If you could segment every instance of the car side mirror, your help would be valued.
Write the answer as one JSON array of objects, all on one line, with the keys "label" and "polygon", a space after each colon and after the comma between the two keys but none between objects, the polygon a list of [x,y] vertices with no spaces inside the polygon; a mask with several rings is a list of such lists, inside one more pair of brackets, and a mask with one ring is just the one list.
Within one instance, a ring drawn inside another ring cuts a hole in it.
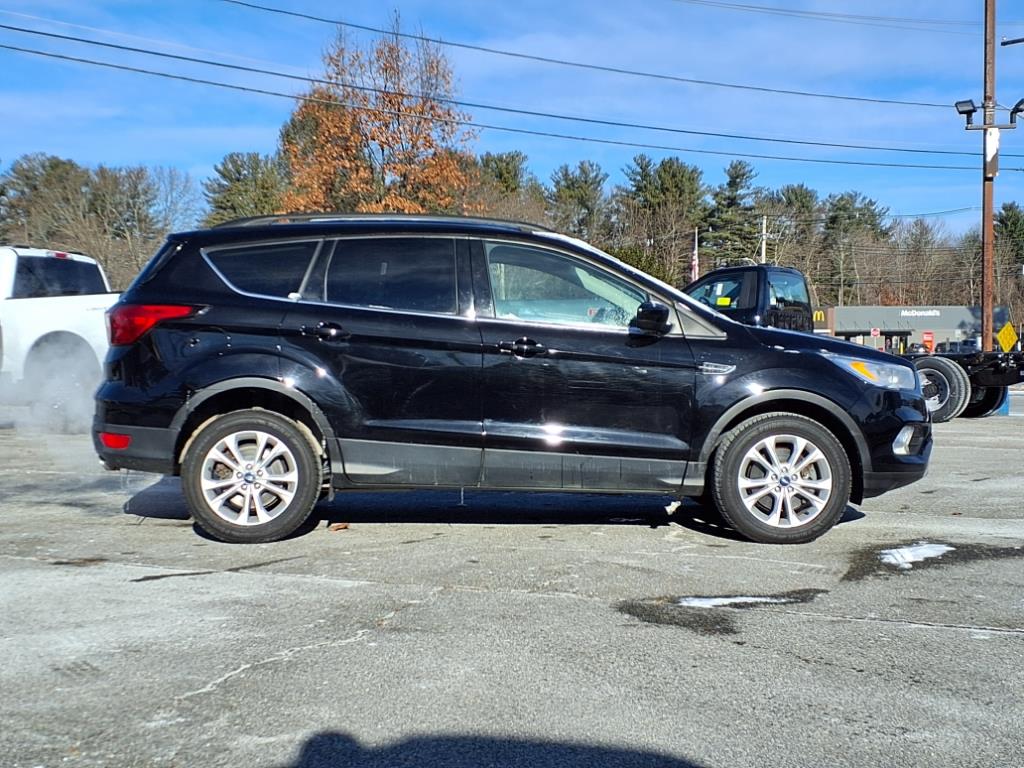
[{"label": "car side mirror", "polygon": [[669,330],[670,308],[659,302],[644,302],[639,307],[635,318],[632,324],[634,328],[646,334],[662,335]]}]

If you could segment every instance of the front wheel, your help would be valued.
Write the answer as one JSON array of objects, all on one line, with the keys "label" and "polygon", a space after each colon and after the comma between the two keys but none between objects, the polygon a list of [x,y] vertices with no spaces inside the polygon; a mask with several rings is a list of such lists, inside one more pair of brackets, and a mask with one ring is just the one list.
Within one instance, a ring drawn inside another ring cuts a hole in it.
[{"label": "front wheel", "polygon": [[321,462],[310,441],[293,421],[270,411],[253,409],[234,412],[218,418],[204,426],[188,448],[181,470],[183,491],[194,519],[203,530],[221,541],[239,543],[262,543],[286,538],[306,521],[318,499],[322,482]]},{"label": "front wheel", "polygon": [[757,542],[786,544],[805,543],[816,539],[837,523],[850,499],[852,474],[849,460],[841,443],[828,429],[812,419],[795,414],[769,413],[746,420],[725,435],[717,450],[713,474],[713,492],[716,505],[723,517],[737,532]]}]

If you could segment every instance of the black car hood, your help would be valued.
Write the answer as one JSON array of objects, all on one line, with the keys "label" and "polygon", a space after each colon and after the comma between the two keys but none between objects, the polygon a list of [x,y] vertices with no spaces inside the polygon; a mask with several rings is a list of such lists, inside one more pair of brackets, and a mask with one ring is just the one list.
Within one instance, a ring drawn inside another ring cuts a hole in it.
[{"label": "black car hood", "polygon": [[910,363],[891,354],[862,345],[837,339],[827,336],[771,328],[747,327],[753,337],[766,346],[793,350],[850,356],[862,359],[890,363],[897,363],[913,367]]}]

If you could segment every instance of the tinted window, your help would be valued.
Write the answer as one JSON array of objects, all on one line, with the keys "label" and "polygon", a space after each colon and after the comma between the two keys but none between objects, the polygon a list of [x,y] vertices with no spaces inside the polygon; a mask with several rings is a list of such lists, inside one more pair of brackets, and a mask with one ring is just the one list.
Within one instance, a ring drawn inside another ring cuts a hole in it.
[{"label": "tinted window", "polygon": [[755,272],[750,271],[720,277],[713,279],[699,282],[686,292],[698,301],[721,311],[753,309],[756,303],[756,286],[757,276]]},{"label": "tinted window", "polygon": [[29,298],[68,295],[83,295],[104,293],[107,289],[103,282],[99,267],[93,263],[77,261],[65,258],[21,256],[17,258],[15,278],[11,298]]},{"label": "tinted window", "polygon": [[446,238],[373,238],[367,239],[339,240],[336,245],[326,277],[326,297],[329,302],[355,306],[435,313],[454,314],[457,308],[456,287],[455,242]]},{"label": "tinted window", "polygon": [[250,245],[235,248],[219,249],[208,253],[208,259],[234,288],[244,292],[277,297],[285,297],[299,291],[311,260],[320,244],[317,240],[308,242]]},{"label": "tinted window", "polygon": [[487,243],[486,250],[496,316],[500,318],[564,324],[596,324],[625,328],[635,316],[639,305],[647,299],[646,294],[622,280],[571,257],[530,247]]}]

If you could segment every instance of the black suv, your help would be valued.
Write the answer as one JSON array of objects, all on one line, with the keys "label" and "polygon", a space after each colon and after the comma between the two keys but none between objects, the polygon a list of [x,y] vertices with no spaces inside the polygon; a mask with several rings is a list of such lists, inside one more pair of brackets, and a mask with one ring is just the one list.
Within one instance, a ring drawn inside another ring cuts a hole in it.
[{"label": "black suv", "polygon": [[104,383],[98,391],[93,441],[106,466],[181,475],[184,494],[198,525],[223,541],[264,542],[288,536],[306,521],[318,499],[346,489],[464,488],[649,493],[697,497],[715,505],[733,528],[758,542],[794,543],[812,540],[833,526],[848,505],[922,478],[932,446],[930,423],[914,367],[888,355],[833,339],[740,324],[582,242],[532,225],[466,218],[320,215],[266,217],[171,236],[109,313],[111,344]]}]

